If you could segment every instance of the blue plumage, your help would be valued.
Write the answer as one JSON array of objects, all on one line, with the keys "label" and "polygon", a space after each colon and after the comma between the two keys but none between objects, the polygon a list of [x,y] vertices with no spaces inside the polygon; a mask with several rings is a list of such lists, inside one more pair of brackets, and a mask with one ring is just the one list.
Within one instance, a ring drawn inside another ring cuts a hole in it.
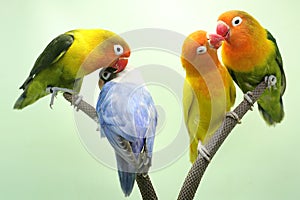
[{"label": "blue plumage", "polygon": [[105,135],[115,151],[119,178],[121,186],[125,196],[129,196],[132,191],[137,173],[147,173],[151,163],[151,162],[155,132],[157,123],[157,112],[152,98],[145,86],[128,82],[120,82],[108,81],[103,87],[99,95],[96,109],[98,114],[101,134]]}]

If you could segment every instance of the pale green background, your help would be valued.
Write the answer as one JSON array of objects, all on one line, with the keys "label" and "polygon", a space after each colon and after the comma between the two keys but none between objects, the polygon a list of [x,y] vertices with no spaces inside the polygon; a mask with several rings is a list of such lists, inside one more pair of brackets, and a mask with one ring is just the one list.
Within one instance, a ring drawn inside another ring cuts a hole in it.
[{"label": "pale green background", "polygon": [[[292,1],[243,1],[239,0],[217,1],[190,0],[178,1],[135,0],[121,1],[112,0],[106,1],[72,1],[54,0],[50,1],[38,0],[17,1],[13,0],[6,1],[1,0],[0,10],[1,30],[0,36],[1,64],[1,74],[0,83],[1,98],[0,173],[0,199],[124,199],[119,185],[116,171],[101,165],[83,147],[76,131],[72,109],[59,95],[52,111],[48,108],[49,98],[45,98],[22,111],[16,111],[11,108],[21,92],[18,88],[26,78],[36,58],[52,38],[68,30],[78,28],[105,28],[120,33],[140,28],[163,28],[172,30],[186,35],[198,29],[206,29],[213,30],[218,15],[226,10],[239,9],[250,12],[276,37],[282,54],[287,80],[287,88],[284,100],[286,115],[284,121],[274,128],[265,125],[257,110],[246,115],[242,124],[235,128],[210,165],[196,195],[196,199],[232,200],[269,199],[276,200],[287,199],[291,200],[300,198],[300,160],[299,151],[300,132],[297,123],[299,116],[299,48],[299,6],[296,0]],[[176,199],[180,188],[190,166],[187,153],[171,165],[150,174],[157,193],[160,199]],[[142,199],[136,186],[128,199]],[[181,70],[179,60],[171,61],[179,63],[173,67]],[[137,55],[130,62],[142,58]],[[239,95],[238,103],[241,98],[241,93],[238,89]]]}]

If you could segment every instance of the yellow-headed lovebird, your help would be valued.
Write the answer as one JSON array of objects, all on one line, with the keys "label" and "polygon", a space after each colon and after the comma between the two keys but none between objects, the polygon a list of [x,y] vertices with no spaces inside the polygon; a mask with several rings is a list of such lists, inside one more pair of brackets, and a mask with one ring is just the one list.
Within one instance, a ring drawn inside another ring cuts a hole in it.
[{"label": "yellow-headed lovebird", "polygon": [[[128,61],[127,59],[130,55],[130,49],[127,43],[119,36],[111,31],[99,29],[79,29],[77,30],[73,30],[60,35],[51,41],[37,59],[28,77],[20,88],[24,90],[23,92],[14,105],[14,109],[21,109],[33,103],[50,92],[54,94],[59,90],[64,91],[71,91],[78,93],[80,89],[82,82],[84,76],[100,68],[109,66],[116,69],[116,73],[122,71],[126,66]],[[52,100],[50,105],[52,105]]]},{"label": "yellow-headed lovebird", "polygon": [[220,126],[226,113],[234,105],[236,94],[235,87],[230,75],[225,67],[218,61],[217,49],[211,46],[207,38],[207,33],[204,31],[196,31],[188,36],[185,40],[182,49],[181,62],[186,72],[186,76],[183,91],[183,105],[185,122],[190,138],[190,161],[193,163],[196,159],[198,155],[198,150],[202,154],[200,145],[205,143]]},{"label": "yellow-headed lovebird", "polygon": [[211,40],[216,39],[218,44],[218,35],[222,37],[224,40],[221,53],[223,62],[228,69],[232,77],[244,93],[251,91],[267,76],[272,75],[276,76],[276,86],[265,91],[262,96],[258,100],[258,108],[267,124],[274,125],[282,121],[284,114],[282,99],[286,86],[286,80],[283,68],[282,58],[275,39],[268,30],[262,27],[258,21],[249,14],[243,11],[234,10],[232,11],[228,11],[220,15],[218,19],[218,24],[216,29],[217,35],[211,35]]}]

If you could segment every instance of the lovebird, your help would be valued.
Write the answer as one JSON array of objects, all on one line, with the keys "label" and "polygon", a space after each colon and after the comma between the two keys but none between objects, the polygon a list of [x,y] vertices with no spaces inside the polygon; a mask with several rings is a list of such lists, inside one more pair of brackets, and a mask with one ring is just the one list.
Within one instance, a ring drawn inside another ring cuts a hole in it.
[{"label": "lovebird", "polygon": [[127,77],[124,74],[127,70],[116,75],[110,68],[100,70],[100,75],[99,86],[101,90],[97,101],[96,110],[98,115],[101,135],[106,137],[115,151],[119,180],[122,190],[125,196],[129,196],[132,192],[137,173],[147,173],[152,162],[152,156],[155,134],[157,123],[157,111],[153,99],[145,86],[134,82],[135,80],[129,80],[137,76]]},{"label": "lovebird", "polygon": [[224,13],[219,16],[216,31],[217,35],[210,35],[212,41],[218,41],[216,43],[223,39],[222,49],[221,54],[223,62],[228,69],[235,82],[246,95],[255,88],[258,84],[264,80],[266,76],[272,75],[276,76],[276,83],[275,87],[270,88],[264,92],[258,100],[258,108],[263,117],[263,118],[268,125],[274,125],[282,121],[284,113],[282,98],[286,87],[286,78],[283,68],[283,64],[281,55],[275,39],[270,32],[261,25],[256,19],[246,12],[237,10],[232,10]]},{"label": "lovebird", "polygon": [[20,88],[23,92],[14,105],[14,109],[21,109],[33,103],[42,97],[52,93],[50,107],[53,103],[53,98],[56,94],[59,91],[75,93],[79,93],[84,75],[85,76],[100,68],[110,66],[116,69],[116,73],[121,71],[126,67],[130,53],[130,48],[123,38],[110,31],[101,29],[80,29],[76,30],[72,30],[60,35],[51,41],[37,59],[27,78]]},{"label": "lovebird", "polygon": [[[185,40],[182,47],[182,52],[181,59],[182,65],[186,72],[186,74],[183,91],[183,107],[185,123],[190,137],[190,160],[193,164],[198,155],[198,150],[209,162],[209,152],[202,146],[215,132],[221,125],[226,114],[234,104],[236,96],[236,90],[232,79],[226,68],[218,61],[217,48],[211,46],[207,36],[207,31],[199,30],[189,35]],[[219,46],[222,45],[220,41]]]}]

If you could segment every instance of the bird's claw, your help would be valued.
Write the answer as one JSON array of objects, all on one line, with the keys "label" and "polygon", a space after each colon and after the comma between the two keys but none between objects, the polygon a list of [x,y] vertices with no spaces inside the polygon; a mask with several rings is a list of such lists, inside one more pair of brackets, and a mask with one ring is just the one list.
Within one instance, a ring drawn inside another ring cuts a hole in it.
[{"label": "bird's claw", "polygon": [[75,94],[77,95],[74,95],[73,99],[74,97],[74,104],[73,102],[74,108],[76,108],[76,111],[79,111],[79,107],[78,107],[83,98],[83,96],[79,95]]},{"label": "bird's claw", "polygon": [[241,124],[241,121],[238,115],[236,115],[238,114],[233,111],[229,111],[231,112],[226,113],[226,116],[236,120],[238,124]]},{"label": "bird's claw", "polygon": [[251,97],[253,97],[253,92],[249,91],[244,94],[244,99],[251,105],[250,109],[252,112],[254,103]]},{"label": "bird's claw", "polygon": [[150,161],[151,158],[148,157],[146,152],[142,152],[141,154],[140,152],[140,156],[138,161],[137,164],[139,163],[138,168],[139,169],[143,169],[147,166],[149,165]]},{"label": "bird's claw", "polygon": [[[98,117],[94,117],[93,119],[98,125],[99,123],[99,121]],[[101,125],[99,125],[99,126],[100,126]]]},{"label": "bird's claw", "polygon": [[211,159],[210,158],[211,156],[209,152],[205,147],[206,146],[202,145],[202,143],[199,139],[197,150],[198,148],[198,154],[203,156],[204,159],[208,162],[210,162]]},{"label": "bird's claw", "polygon": [[54,97],[56,97],[56,96],[59,91],[63,92],[67,92],[71,94],[74,94],[75,92],[73,90],[65,88],[55,87],[47,87],[46,90],[47,93],[52,93],[50,101],[50,106],[51,110],[54,103]]},{"label": "bird's claw", "polygon": [[[148,165],[150,163],[150,159],[151,159],[148,155],[148,150],[146,145],[145,145],[143,150],[140,155],[143,155],[141,156],[142,160],[142,164],[144,165]],[[146,144],[146,139],[145,142]]]},{"label": "bird's claw", "polygon": [[277,80],[276,76],[272,75],[268,76],[266,76],[265,79],[265,83],[267,83],[267,88],[270,89],[273,87],[275,88]]},{"label": "bird's claw", "polygon": [[146,172],[142,173],[139,174],[142,175],[143,178],[147,178],[148,177],[148,173]]},{"label": "bird's claw", "polygon": [[146,173],[146,175],[148,171],[150,166],[151,166],[151,156],[148,155],[148,150],[146,145],[145,144],[143,151],[138,154],[138,158],[136,163],[137,165],[138,173],[143,174],[141,173]]}]

